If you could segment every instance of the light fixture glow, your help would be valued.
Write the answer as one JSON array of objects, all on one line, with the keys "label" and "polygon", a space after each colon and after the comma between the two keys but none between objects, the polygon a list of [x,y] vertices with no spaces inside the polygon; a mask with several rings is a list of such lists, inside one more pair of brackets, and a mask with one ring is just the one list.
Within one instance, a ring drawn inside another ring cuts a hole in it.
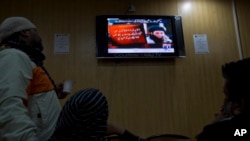
[{"label": "light fixture glow", "polygon": [[190,2],[186,2],[183,6],[182,8],[184,12],[185,11],[192,9],[191,8],[191,3]]}]

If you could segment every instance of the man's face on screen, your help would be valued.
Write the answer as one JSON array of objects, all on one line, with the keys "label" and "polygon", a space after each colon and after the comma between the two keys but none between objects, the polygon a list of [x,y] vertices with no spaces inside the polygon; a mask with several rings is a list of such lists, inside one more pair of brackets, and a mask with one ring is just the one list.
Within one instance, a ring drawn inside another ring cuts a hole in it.
[{"label": "man's face on screen", "polygon": [[155,30],[153,33],[154,36],[160,39],[165,35],[164,31],[159,30]]}]

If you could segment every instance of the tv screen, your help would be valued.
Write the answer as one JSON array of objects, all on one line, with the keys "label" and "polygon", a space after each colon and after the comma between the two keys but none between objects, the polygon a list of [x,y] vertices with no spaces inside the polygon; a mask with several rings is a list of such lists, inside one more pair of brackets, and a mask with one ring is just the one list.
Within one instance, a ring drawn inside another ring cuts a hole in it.
[{"label": "tv screen", "polygon": [[185,57],[185,50],[182,25],[182,20],[180,16],[161,16],[139,15],[97,15],[96,18],[96,57],[99,58],[157,58],[180,57]]}]

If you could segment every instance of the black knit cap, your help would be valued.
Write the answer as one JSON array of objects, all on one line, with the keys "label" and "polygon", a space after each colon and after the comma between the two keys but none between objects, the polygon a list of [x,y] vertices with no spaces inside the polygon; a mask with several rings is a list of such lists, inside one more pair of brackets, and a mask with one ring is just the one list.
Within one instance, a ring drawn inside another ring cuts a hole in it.
[{"label": "black knit cap", "polygon": [[149,32],[154,32],[156,30],[164,31],[165,32],[166,31],[165,28],[157,25],[152,25],[154,26],[150,26],[148,29]]}]

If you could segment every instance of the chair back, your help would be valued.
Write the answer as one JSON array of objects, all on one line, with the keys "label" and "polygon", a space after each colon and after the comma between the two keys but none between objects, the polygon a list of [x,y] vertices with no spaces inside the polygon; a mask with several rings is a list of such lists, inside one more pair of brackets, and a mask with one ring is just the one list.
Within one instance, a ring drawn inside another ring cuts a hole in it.
[{"label": "chair back", "polygon": [[149,141],[190,141],[190,138],[186,136],[182,135],[174,134],[161,134],[157,135],[153,135],[147,138],[146,140]]}]

